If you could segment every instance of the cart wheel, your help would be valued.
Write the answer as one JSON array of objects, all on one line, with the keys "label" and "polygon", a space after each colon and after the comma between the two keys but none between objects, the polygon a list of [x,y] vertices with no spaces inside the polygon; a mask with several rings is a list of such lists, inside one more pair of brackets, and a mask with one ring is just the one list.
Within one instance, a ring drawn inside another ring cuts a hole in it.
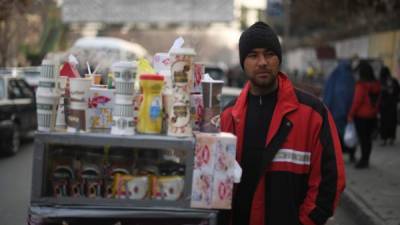
[{"label": "cart wheel", "polygon": [[20,134],[19,127],[17,124],[13,124],[12,135],[11,133],[10,139],[7,140],[6,153],[8,155],[15,155],[19,150],[21,141],[20,138]]}]

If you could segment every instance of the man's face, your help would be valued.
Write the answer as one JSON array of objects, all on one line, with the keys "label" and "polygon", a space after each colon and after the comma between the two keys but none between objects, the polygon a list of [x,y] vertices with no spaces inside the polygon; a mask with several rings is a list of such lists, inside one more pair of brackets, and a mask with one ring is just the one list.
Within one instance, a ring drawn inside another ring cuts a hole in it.
[{"label": "man's face", "polygon": [[244,60],[244,69],[251,83],[253,88],[261,90],[268,92],[272,90],[276,87],[276,78],[280,68],[280,64],[278,56],[273,52],[263,48],[255,48],[248,54]]}]

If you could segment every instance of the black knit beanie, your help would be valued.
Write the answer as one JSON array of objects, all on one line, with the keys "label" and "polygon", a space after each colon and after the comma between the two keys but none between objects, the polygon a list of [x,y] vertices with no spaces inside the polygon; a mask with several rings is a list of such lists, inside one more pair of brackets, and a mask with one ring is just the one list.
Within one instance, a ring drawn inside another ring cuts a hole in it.
[{"label": "black knit beanie", "polygon": [[251,50],[255,48],[265,48],[275,53],[279,59],[280,63],[282,62],[281,53],[281,46],[277,36],[270,26],[263,22],[260,21],[255,23],[245,30],[241,35],[239,41],[239,48],[240,64],[244,70],[244,60]]}]

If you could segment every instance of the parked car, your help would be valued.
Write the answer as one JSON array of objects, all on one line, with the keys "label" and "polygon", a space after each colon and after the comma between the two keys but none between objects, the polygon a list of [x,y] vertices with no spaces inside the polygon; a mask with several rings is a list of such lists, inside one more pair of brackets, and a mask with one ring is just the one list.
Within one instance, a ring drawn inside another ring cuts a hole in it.
[{"label": "parked car", "polygon": [[21,67],[17,68],[17,75],[20,76],[24,78],[28,84],[36,90],[37,87],[39,82],[40,77],[41,67],[39,66],[33,66],[31,67]]},{"label": "parked car", "polygon": [[226,71],[226,66],[223,64],[218,64],[206,63],[205,66],[205,73],[207,73],[211,76],[210,77],[216,80],[224,80],[226,83],[226,79],[225,75]]},{"label": "parked car", "polygon": [[24,78],[10,75],[1,75],[0,80],[0,153],[11,155],[15,154],[19,151],[21,139],[36,130],[37,125],[35,95],[32,87],[28,85]]},{"label": "parked car", "polygon": [[27,83],[32,87],[36,89],[38,85],[40,76],[41,68],[40,66],[30,66],[28,67],[16,67],[0,68],[0,76],[5,75],[9,75],[16,76],[24,78]]}]

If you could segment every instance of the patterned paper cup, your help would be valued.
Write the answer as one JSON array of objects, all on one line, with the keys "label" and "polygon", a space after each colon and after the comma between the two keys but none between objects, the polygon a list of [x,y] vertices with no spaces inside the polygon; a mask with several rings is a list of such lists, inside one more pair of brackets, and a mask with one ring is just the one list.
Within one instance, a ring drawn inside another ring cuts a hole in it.
[{"label": "patterned paper cup", "polygon": [[70,81],[70,89],[71,101],[85,102],[88,103],[88,100],[90,93],[89,93],[91,85],[92,82],[90,78],[71,78]]},{"label": "patterned paper cup", "polygon": [[86,131],[89,129],[88,112],[88,107],[87,103],[83,102],[79,102],[73,101],[70,103],[70,107],[67,120],[67,131],[69,132]]},{"label": "patterned paper cup", "polygon": [[40,95],[39,92],[36,96],[37,111],[37,115],[38,129],[40,131],[47,131],[47,132],[53,129],[55,125],[55,121],[57,104],[57,100],[58,100],[57,96],[53,95]]}]

